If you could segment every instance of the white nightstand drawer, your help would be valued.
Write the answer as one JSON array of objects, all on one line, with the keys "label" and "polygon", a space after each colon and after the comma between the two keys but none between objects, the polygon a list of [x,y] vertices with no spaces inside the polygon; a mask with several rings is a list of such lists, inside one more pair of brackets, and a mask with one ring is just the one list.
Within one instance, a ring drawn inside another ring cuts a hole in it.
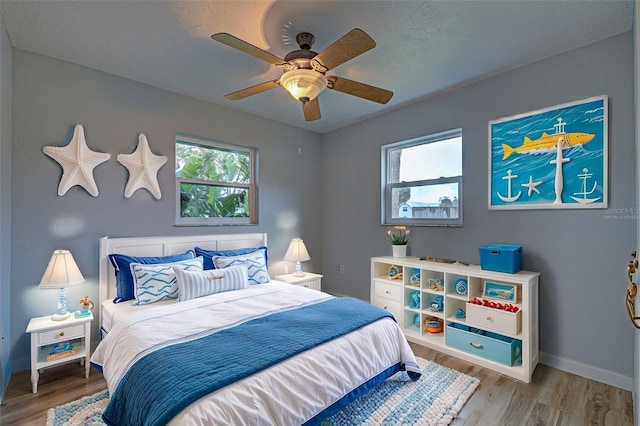
[{"label": "white nightstand drawer", "polygon": [[308,272],[305,272],[303,276],[295,276],[292,274],[279,275],[274,277],[277,280],[281,281],[298,286],[307,288],[319,291],[321,291],[321,280],[323,276],[321,275]]},{"label": "white nightstand drawer", "polygon": [[296,285],[303,287],[308,288],[319,291],[321,288],[321,280],[319,279],[314,279],[316,280],[311,280],[303,283],[295,284]]},{"label": "white nightstand drawer", "polygon": [[402,295],[403,289],[402,285],[398,285],[381,282],[375,281],[375,297],[382,297],[395,300],[399,302],[399,304],[402,299]]},{"label": "white nightstand drawer", "polygon": [[65,327],[47,331],[43,331],[37,334],[38,338],[37,346],[42,346],[48,344],[61,342],[76,338],[84,337],[85,333],[85,329],[84,324],[78,324]]}]

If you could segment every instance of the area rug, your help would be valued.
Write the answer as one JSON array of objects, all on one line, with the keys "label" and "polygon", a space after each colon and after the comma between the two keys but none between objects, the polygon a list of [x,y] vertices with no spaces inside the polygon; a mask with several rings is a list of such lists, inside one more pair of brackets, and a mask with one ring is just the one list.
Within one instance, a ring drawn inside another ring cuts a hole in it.
[{"label": "area rug", "polygon": [[[413,383],[406,374],[397,374],[382,383],[324,422],[324,426],[351,425],[397,425],[442,426],[450,424],[479,385],[480,380],[421,358],[416,358],[424,375],[417,381]],[[103,426],[101,415],[108,402],[108,394],[106,390],[48,410],[46,426]]]}]

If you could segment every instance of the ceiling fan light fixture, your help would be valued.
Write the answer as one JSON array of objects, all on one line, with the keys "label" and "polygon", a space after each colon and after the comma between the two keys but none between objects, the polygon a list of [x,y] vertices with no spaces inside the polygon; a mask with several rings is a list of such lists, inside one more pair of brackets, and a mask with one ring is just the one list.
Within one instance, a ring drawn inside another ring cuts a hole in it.
[{"label": "ceiling fan light fixture", "polygon": [[300,68],[286,72],[281,76],[280,81],[281,85],[297,100],[303,102],[307,102],[316,98],[327,86],[327,78],[322,74],[313,70]]}]

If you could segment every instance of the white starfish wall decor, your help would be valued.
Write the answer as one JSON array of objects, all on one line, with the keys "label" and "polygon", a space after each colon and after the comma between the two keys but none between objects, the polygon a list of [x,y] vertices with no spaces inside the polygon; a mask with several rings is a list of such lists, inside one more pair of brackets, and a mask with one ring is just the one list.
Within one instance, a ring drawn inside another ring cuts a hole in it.
[{"label": "white starfish wall decor", "polygon": [[130,154],[118,154],[117,161],[127,168],[129,172],[129,179],[125,188],[124,196],[128,198],[137,190],[142,188],[148,190],[158,201],[161,197],[161,193],[157,179],[157,174],[159,170],[167,161],[167,157],[153,154],[149,147],[146,136],[142,132],[139,136],[138,144],[135,151]]},{"label": "white starfish wall decor", "polygon": [[82,187],[91,195],[95,197],[98,196],[98,189],[93,174],[93,169],[98,165],[109,160],[111,156],[111,154],[93,151],[87,146],[85,138],[83,126],[79,124],[75,126],[73,135],[69,144],[63,147],[53,146],[47,146],[43,147],[43,152],[61,165],[63,169],[63,174],[60,181],[58,189],[58,195],[62,196],[73,186],[78,185]]}]

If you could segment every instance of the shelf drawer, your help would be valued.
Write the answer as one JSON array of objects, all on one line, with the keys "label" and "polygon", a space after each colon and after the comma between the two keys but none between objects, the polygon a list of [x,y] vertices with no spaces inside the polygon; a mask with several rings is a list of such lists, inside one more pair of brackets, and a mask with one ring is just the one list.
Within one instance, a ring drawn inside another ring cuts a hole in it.
[{"label": "shelf drawer", "polygon": [[402,319],[402,315],[403,311],[401,302],[382,297],[375,297],[374,301],[374,305],[382,308],[390,312],[395,318],[399,325]]},{"label": "shelf drawer", "polygon": [[76,325],[71,325],[67,327],[54,329],[38,333],[38,346],[67,341],[76,338],[80,338],[84,337],[84,324],[78,324]]},{"label": "shelf drawer", "polygon": [[510,366],[521,356],[522,344],[520,340],[481,330],[481,334],[471,332],[469,327],[464,325],[451,323],[446,328],[446,344],[454,348],[479,356]]},{"label": "shelf drawer", "polygon": [[402,301],[403,291],[402,285],[398,285],[375,281],[375,296],[394,300],[400,302]]},{"label": "shelf drawer", "polygon": [[522,321],[522,309],[515,313],[466,302],[466,317],[467,323],[475,325],[479,328],[486,329],[500,333],[507,333],[513,335],[520,333]]}]

